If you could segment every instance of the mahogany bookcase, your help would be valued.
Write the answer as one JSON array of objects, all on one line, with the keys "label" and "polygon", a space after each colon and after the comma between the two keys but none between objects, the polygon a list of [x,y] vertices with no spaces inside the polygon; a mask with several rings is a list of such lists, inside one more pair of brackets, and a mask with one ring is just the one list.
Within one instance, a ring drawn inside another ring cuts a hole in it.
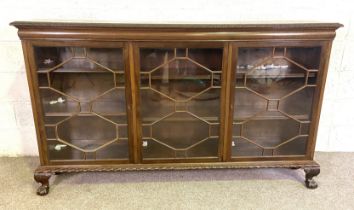
[{"label": "mahogany bookcase", "polygon": [[21,37],[38,140],[40,163],[34,174],[35,180],[41,184],[36,193],[43,196],[49,192],[49,179],[51,175],[69,172],[180,169],[226,168],[257,168],[270,167],[301,168],[305,170],[305,183],[308,188],[318,187],[313,177],[320,173],[320,167],[313,159],[322,99],[332,42],[337,28],[342,26],[337,23],[208,25],[81,23],[45,22],[14,22],[10,24],[20,29],[17,34]]}]

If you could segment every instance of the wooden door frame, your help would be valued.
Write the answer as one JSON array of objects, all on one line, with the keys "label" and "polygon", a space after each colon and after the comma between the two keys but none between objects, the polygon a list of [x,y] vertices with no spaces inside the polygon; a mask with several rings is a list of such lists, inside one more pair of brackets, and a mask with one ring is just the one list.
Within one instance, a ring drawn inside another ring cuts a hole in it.
[{"label": "wooden door frame", "polygon": [[34,48],[37,47],[80,47],[103,48],[122,48],[126,84],[125,85],[125,95],[127,115],[128,133],[128,139],[130,138],[130,130],[131,130],[129,121],[131,114],[128,110],[128,105],[131,104],[131,99],[129,96],[130,92],[130,86],[128,74],[129,68],[125,60],[126,54],[126,48],[123,42],[111,41],[113,42],[103,41],[89,41],[85,40],[81,41],[67,40],[58,40],[23,40],[22,44],[25,60],[28,83],[29,86],[32,104],[32,108],[35,124],[39,154],[41,166],[54,165],[74,165],[78,164],[82,165],[103,164],[124,164],[132,162],[133,158],[133,146],[129,139],[128,142],[129,152],[129,156],[127,160],[123,159],[113,159],[91,160],[50,160],[49,157],[46,132],[44,124],[44,112],[39,93],[39,88],[37,74],[37,69]]},{"label": "wooden door frame", "polygon": [[[135,62],[135,68],[130,70],[134,72],[138,92],[135,93],[135,99],[139,105],[137,107],[137,121],[140,126],[136,128],[139,135],[136,141],[139,148],[140,149],[136,149],[137,155],[140,162],[145,164],[156,163],[182,163],[205,162],[219,162],[223,160],[224,140],[223,134],[225,126],[224,120],[225,116],[224,110],[223,101],[225,101],[225,94],[226,83],[225,85],[227,63],[228,53],[228,43],[226,42],[210,41],[206,42],[186,41],[141,41],[137,42],[133,42],[132,45],[134,49],[133,58]],[[222,83],[220,91],[220,124],[219,128],[218,151],[218,157],[211,157],[189,158],[155,158],[143,159],[141,147],[142,143],[142,127],[140,115],[140,89],[139,85],[140,77],[140,55],[139,48],[201,48],[199,49],[208,48],[219,48],[223,50],[222,61],[222,76]]]},{"label": "wooden door frame", "polygon": [[226,83],[231,87],[235,87],[235,72],[234,70],[237,64],[238,49],[244,47],[250,48],[265,47],[321,47],[320,62],[319,68],[312,106],[312,112],[308,138],[305,155],[288,155],[265,157],[256,156],[256,157],[247,156],[243,157],[232,157],[231,149],[232,133],[232,126],[234,110],[234,102],[235,88],[231,88],[230,95],[226,96],[226,97],[230,98],[230,104],[228,104],[230,115],[230,120],[228,124],[227,137],[225,141],[225,160],[234,162],[245,161],[251,161],[294,160],[313,160],[314,150],[316,141],[316,137],[320,114],[326,75],[327,73],[331,41],[327,40],[285,40],[281,41],[277,40],[271,41],[234,41],[230,42],[231,47],[231,63],[230,61],[231,67],[227,69],[232,72]]}]

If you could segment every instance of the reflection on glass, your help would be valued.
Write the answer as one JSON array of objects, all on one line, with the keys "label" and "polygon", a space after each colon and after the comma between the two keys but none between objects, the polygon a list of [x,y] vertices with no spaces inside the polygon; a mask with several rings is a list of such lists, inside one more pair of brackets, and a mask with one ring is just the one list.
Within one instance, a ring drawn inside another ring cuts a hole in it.
[{"label": "reflection on glass", "polygon": [[128,159],[128,147],[127,126],[125,97],[123,51],[121,48],[97,48],[75,47],[34,47],[41,102],[44,111],[45,127],[47,136],[48,154],[50,160],[68,160],[75,159],[79,160],[100,159]]},{"label": "reflection on glass", "polygon": [[320,47],[268,47],[264,48],[239,48],[237,61],[236,72],[234,111],[234,122],[232,148],[232,153],[233,157],[237,157],[248,156],[252,157],[286,155],[305,155],[309,131],[308,126],[311,121],[312,109],[312,102],[316,85],[316,79],[319,66],[321,49]]},{"label": "reflection on glass", "polygon": [[182,158],[205,157],[218,157],[218,137],[220,105],[221,72],[222,66],[222,48],[199,49],[181,48],[142,48],[140,51],[140,81],[141,113],[143,128],[143,158]]},{"label": "reflection on glass", "polygon": [[117,72],[124,70],[123,59],[123,53],[122,49],[118,48],[93,48],[71,47],[35,47],[36,62],[37,66],[37,71],[41,72],[50,70],[55,67],[59,72],[80,72],[84,71],[93,72],[101,72],[105,70],[109,70]]}]

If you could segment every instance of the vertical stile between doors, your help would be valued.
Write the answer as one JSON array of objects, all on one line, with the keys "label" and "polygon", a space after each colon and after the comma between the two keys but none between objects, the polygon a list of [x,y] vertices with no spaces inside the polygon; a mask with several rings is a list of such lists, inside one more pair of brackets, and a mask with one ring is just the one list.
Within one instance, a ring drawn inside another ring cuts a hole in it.
[{"label": "vertical stile between doors", "polygon": [[234,97],[233,93],[234,73],[233,68],[235,65],[237,55],[233,55],[236,53],[237,54],[232,43],[228,42],[225,46],[225,54],[224,58],[225,66],[223,80],[223,87],[222,94],[223,98],[221,102],[222,106],[222,119],[221,117],[222,127],[220,141],[223,143],[222,148],[222,161],[229,161],[231,156],[231,145],[232,125],[233,101]]},{"label": "vertical stile between doors", "polygon": [[139,100],[139,93],[138,91],[139,87],[139,83],[138,64],[135,44],[131,42],[126,42],[124,49],[126,53],[125,54],[126,70],[128,79],[127,80],[127,86],[129,86],[126,93],[129,98],[127,109],[129,117],[128,116],[129,132],[130,154],[130,161],[133,163],[141,163],[141,150],[139,142],[141,137],[140,124],[140,120],[138,108]]},{"label": "vertical stile between doors", "polygon": [[227,111],[227,107],[225,106],[226,102],[225,102],[227,98],[225,94],[226,92],[227,85],[226,84],[227,77],[228,63],[229,47],[228,43],[225,43],[224,46],[223,51],[222,72],[221,96],[220,103],[220,126],[219,131],[220,129],[219,142],[219,147],[218,149],[219,153],[219,157],[221,161],[225,161],[225,156],[224,154],[226,150],[225,149],[225,141],[226,137],[224,132],[227,126],[226,118],[227,114],[226,109]]},{"label": "vertical stile between doors", "polygon": [[128,127],[129,157],[129,162],[134,163],[134,158],[135,160],[134,153],[134,140],[133,142],[134,135],[133,130],[134,132],[134,128],[132,125],[133,116],[132,111],[132,97],[133,99],[131,88],[131,78],[130,73],[132,68],[134,67],[130,65],[130,63],[129,45],[125,43],[124,44],[123,51],[124,61],[125,74],[126,88],[125,96],[126,100],[126,107],[127,113],[128,119],[127,117],[128,123]]}]

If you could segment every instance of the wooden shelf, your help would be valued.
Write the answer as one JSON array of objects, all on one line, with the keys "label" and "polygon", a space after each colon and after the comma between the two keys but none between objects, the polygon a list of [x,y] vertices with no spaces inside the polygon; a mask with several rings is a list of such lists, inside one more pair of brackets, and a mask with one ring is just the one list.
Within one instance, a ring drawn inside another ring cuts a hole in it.
[{"label": "wooden shelf", "polygon": [[[47,112],[45,115],[45,117],[60,117],[71,116],[77,114],[80,116],[96,116],[96,114],[89,112],[72,113],[61,113],[51,112]],[[98,113],[99,115],[104,116],[127,116],[127,114],[125,113]]]},{"label": "wooden shelf", "polygon": [[[269,73],[272,71],[267,72],[267,70],[260,70],[262,71],[261,73],[263,74],[254,74],[256,73],[247,74],[247,77],[252,78],[268,78],[266,77],[273,78],[305,78],[306,76],[306,72],[307,71],[303,70],[305,72],[301,73],[291,73],[277,74],[273,74]],[[236,73],[236,77],[239,78],[244,78],[245,75],[248,70],[241,69],[237,69]],[[272,69],[275,71],[280,72],[285,70],[289,72],[293,71],[292,70],[286,69]],[[316,72],[310,72],[309,75],[309,77],[315,77],[317,76]]]},{"label": "wooden shelf", "polygon": [[[192,115],[191,118],[177,117],[173,117],[163,119],[164,122],[184,122],[193,121],[197,121],[200,119],[194,118]],[[219,121],[221,119],[218,117],[201,117],[202,119],[207,121],[210,122],[214,122],[214,123]],[[142,122],[144,125],[144,122],[154,122],[162,118],[153,117],[149,117],[147,118],[143,118]]]},{"label": "wooden shelf", "polygon": [[[252,117],[252,120],[287,120],[292,119],[286,116],[255,116],[257,117]],[[172,117],[174,118],[170,118],[164,119],[164,121],[183,122],[198,120],[199,119],[182,118],[178,118]],[[292,117],[298,120],[303,121],[309,121],[309,116],[305,115],[293,115]],[[221,119],[218,117],[200,117],[204,120],[211,122],[217,122]],[[155,118],[151,117],[149,118],[143,118],[143,123],[146,122],[153,122],[162,118]],[[246,117],[242,118],[234,118],[235,121],[244,121],[248,119],[250,119]]]},{"label": "wooden shelf", "polygon": [[[217,158],[218,152],[218,143],[219,139],[213,137],[192,148],[191,148],[186,151],[180,151],[174,150],[147,138],[142,140],[147,142],[147,147],[142,147],[143,157],[144,160],[163,159],[171,159],[172,161],[177,158],[185,159],[188,158]],[[169,143],[162,140],[163,143],[169,144]],[[183,139],[180,140],[183,141]]]},{"label": "wooden shelf", "polygon": [[[285,116],[269,116],[265,117],[260,116],[256,117],[253,117],[252,120],[283,120],[292,119]],[[46,112],[45,117],[62,117],[71,116],[77,113],[47,113]],[[174,118],[176,117],[172,118],[164,119],[164,121],[168,121],[181,122],[191,121],[192,119],[188,118]],[[126,113],[99,113],[99,115],[104,116],[127,116]],[[294,118],[301,121],[306,121],[310,118],[306,115],[293,115]],[[211,122],[216,122],[220,120],[220,118],[218,117],[200,117],[204,120]],[[162,118],[154,117],[146,117],[148,118],[143,118],[143,123],[146,122],[153,122]],[[91,113],[79,113],[80,116],[96,116],[95,114]],[[236,118],[233,120],[238,121],[243,121],[248,119],[250,118],[245,117],[243,118]],[[199,119],[194,118],[193,120],[197,120]]]},{"label": "wooden shelf", "polygon": [[[87,160],[113,159],[129,159],[128,148],[128,139],[119,139],[118,141],[111,144],[95,152],[86,153],[86,157],[82,151],[76,149],[69,146],[61,147],[60,150],[56,150],[54,146],[60,145],[64,145],[64,144],[54,139],[48,141],[48,149],[49,157],[51,157],[51,160],[85,160],[85,156]],[[96,148],[108,142],[107,141],[91,140],[75,140],[68,142],[83,149],[89,149]],[[89,148],[85,147],[89,146]]]},{"label": "wooden shelf", "polygon": [[[112,72],[106,69],[102,68],[97,68],[93,69],[87,68],[59,68],[52,71],[50,72],[53,73],[112,73]],[[47,73],[49,69],[45,68],[47,69],[39,69],[38,68],[37,73]],[[115,74],[116,73],[124,73],[124,70],[113,70]]]},{"label": "wooden shelf", "polygon": [[[164,79],[173,80],[183,80],[180,82],[185,82],[187,80],[192,80],[190,81],[197,80],[211,80],[212,76],[210,75],[195,75],[191,76],[170,76],[166,77],[160,76],[151,76],[151,79],[154,80],[166,80]],[[141,75],[141,78],[139,79],[144,80],[144,79],[148,80],[150,78],[147,76]],[[219,78],[217,78],[215,75],[214,78],[220,79],[221,79],[219,75]]]},{"label": "wooden shelf", "polygon": [[[306,148],[306,144],[308,140],[308,137],[304,136],[299,137],[293,141],[283,145],[275,149],[274,148],[274,152],[270,149],[266,149],[264,152],[263,149],[252,143],[240,138],[233,138],[233,142],[236,145],[232,147],[232,155],[234,158],[239,157],[262,157],[260,156],[269,157],[281,155],[304,155]],[[278,136],[279,137],[267,138],[262,139],[257,142],[261,142],[262,146],[271,146],[278,145],[286,141]]]},{"label": "wooden shelf", "polygon": [[[252,117],[252,120],[283,120],[292,119],[286,116],[282,115],[280,116],[260,116]],[[310,116],[306,115],[290,115],[294,118],[301,121],[308,121],[310,118]],[[243,121],[251,118],[247,117],[237,117],[239,118],[234,118],[235,121]]]}]

